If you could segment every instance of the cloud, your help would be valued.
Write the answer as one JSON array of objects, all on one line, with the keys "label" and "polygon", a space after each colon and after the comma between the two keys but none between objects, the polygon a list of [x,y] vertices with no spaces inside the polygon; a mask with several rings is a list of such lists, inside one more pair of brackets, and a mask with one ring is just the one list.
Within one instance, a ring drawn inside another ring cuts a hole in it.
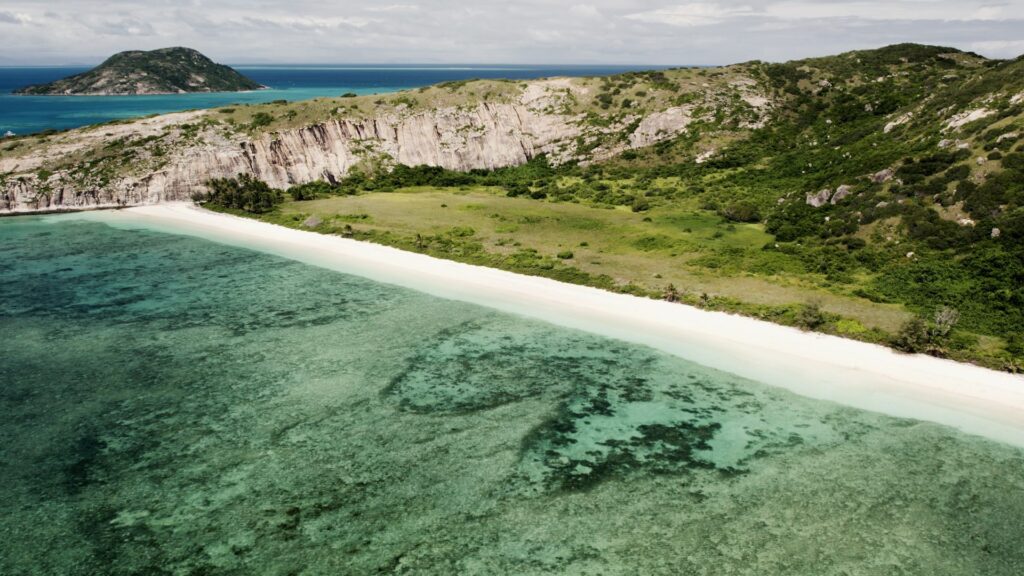
[{"label": "cloud", "polygon": [[974,42],[970,43],[970,49],[977,52],[1013,55],[1024,54],[1024,39],[1019,40],[990,40]]},{"label": "cloud", "polygon": [[322,18],[298,16],[249,16],[244,18],[239,22],[246,23],[259,28],[280,28],[300,31],[323,30],[334,30],[347,27],[356,28],[362,28],[374,21],[368,18],[352,17],[338,17]]},{"label": "cloud", "polygon": [[570,13],[581,18],[602,18],[603,16],[599,9],[590,4],[576,4],[570,7]]},{"label": "cloud", "polygon": [[710,3],[692,3],[625,15],[625,18],[639,22],[665,24],[683,27],[694,27],[718,24],[732,18],[755,14],[750,6],[738,6],[732,7]]},{"label": "cloud", "polygon": [[842,1],[834,2],[796,0],[768,3],[758,8],[747,5],[736,5],[704,2],[676,5],[625,15],[627,19],[643,22],[685,27],[709,26],[741,18],[759,18],[765,20],[777,20],[786,22],[825,19],[857,19],[871,21],[927,21],[972,22],[998,21],[1024,18],[1024,11],[1020,5],[1014,6],[1008,3],[950,2],[935,0]]},{"label": "cloud", "polygon": [[800,1],[786,1],[768,5],[763,12],[764,16],[786,20],[796,20],[842,18],[849,18],[876,21],[993,21],[1024,17],[1020,6],[1013,8],[1008,4],[996,4],[973,2],[954,2],[919,0],[891,0],[882,1],[822,2]]},{"label": "cloud", "polygon": [[180,45],[194,47],[218,61],[229,63],[319,62],[324,63],[543,63],[720,64],[756,59],[777,61],[908,42],[948,45],[997,57],[1014,57],[1024,50],[1024,0],[515,0],[385,0],[376,3],[363,0],[95,0],[2,0],[0,11],[0,51],[6,60],[26,64],[97,63],[116,51]]},{"label": "cloud", "polygon": [[121,19],[93,21],[85,23],[88,27],[96,32],[101,34],[123,36],[150,36],[156,34],[153,26],[148,22],[135,18],[121,18]]},{"label": "cloud", "polygon": [[6,11],[0,11],[0,23],[14,24],[19,25],[31,23],[32,19],[30,15],[22,13],[17,13]]},{"label": "cloud", "polygon": [[372,13],[416,12],[420,10],[420,6],[413,4],[393,4],[391,5],[366,7],[364,11]]}]

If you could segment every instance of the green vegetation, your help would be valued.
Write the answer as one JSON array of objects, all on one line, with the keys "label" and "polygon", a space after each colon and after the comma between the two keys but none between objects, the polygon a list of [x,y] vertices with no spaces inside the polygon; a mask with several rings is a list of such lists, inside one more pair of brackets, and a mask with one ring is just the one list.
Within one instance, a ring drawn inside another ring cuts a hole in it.
[{"label": "green vegetation", "polygon": [[[993,61],[949,48],[904,45],[779,64],[752,62],[718,69],[683,69],[566,80],[532,103],[536,112],[572,118],[583,131],[520,167],[462,173],[436,167],[395,165],[366,147],[363,160],[344,179],[296,185],[286,192],[253,189],[254,183],[237,179],[222,182],[207,201],[224,209],[255,212],[268,221],[373,241],[443,257],[750,315],[789,325],[1017,371],[1024,369],[1024,72],[1024,60]],[[108,183],[115,173],[162,162],[160,151],[176,142],[200,142],[207,130],[248,139],[333,118],[363,119],[386,114],[400,117],[434,108],[472,109],[482,103],[521,103],[530,84],[486,80],[457,82],[391,95],[331,98],[220,109],[216,118],[169,127],[158,142],[118,137],[32,171],[35,176],[67,169],[90,183]],[[623,150],[646,114],[681,106],[691,120],[683,133],[643,148]],[[0,153],[0,159],[25,155],[62,139],[58,133],[13,140],[19,149]],[[938,316],[954,309],[957,322],[947,326]]]},{"label": "green vegetation", "polygon": [[[265,218],[295,226],[313,213],[323,221],[318,230],[335,234],[346,213],[369,214],[367,221],[344,221],[349,235],[441,256],[596,285],[748,314],[792,325],[890,345],[906,351],[948,356],[1013,370],[1024,364],[1019,345],[1024,314],[1024,155],[1013,132],[1023,125],[1021,103],[1009,105],[1009,96],[1021,92],[1021,62],[991,62],[946,48],[898,47],[785,64],[748,63],[745,70],[767,84],[781,105],[774,122],[741,138],[730,139],[706,164],[683,161],[698,142],[690,134],[598,164],[551,166],[543,156],[519,168],[461,173],[436,168],[399,166],[377,173],[358,172],[322,192],[342,197],[286,204]],[[911,119],[886,133],[887,123],[932,96],[924,106],[934,110],[971,105],[962,88],[949,86],[951,70],[973,78],[969,95],[1003,93],[1002,112],[948,136],[931,121]],[[671,89],[672,72],[658,76],[630,75],[599,80],[598,108],[621,106],[620,95]],[[831,198],[842,185],[844,194],[816,209],[805,198],[826,188]],[[471,235],[453,234],[453,225],[474,229]],[[977,163],[975,148],[984,151],[985,165]],[[871,178],[889,168],[891,176]],[[958,322],[942,324],[952,314]]]},{"label": "green vegetation", "polygon": [[225,209],[238,210],[252,214],[262,214],[273,210],[283,199],[282,193],[248,174],[239,174],[237,178],[215,179],[207,182],[208,193],[193,198],[211,206]]}]

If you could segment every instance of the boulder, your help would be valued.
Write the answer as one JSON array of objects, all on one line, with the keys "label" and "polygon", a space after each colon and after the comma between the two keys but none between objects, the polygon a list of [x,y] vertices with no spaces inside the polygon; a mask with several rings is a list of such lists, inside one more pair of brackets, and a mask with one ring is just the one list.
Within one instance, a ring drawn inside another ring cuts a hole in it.
[{"label": "boulder", "polygon": [[829,202],[833,192],[831,189],[825,189],[815,193],[808,193],[806,197],[806,203],[815,208],[819,208]]},{"label": "boulder", "polygon": [[853,187],[848,185],[843,185],[838,187],[835,193],[831,198],[830,203],[834,205],[853,194]]},{"label": "boulder", "polygon": [[322,224],[322,220],[316,216],[310,216],[302,223],[303,227],[310,228],[315,228]]},{"label": "boulder", "polygon": [[895,175],[895,171],[891,168],[887,168],[872,175],[869,179],[874,183],[878,184],[891,181]]}]

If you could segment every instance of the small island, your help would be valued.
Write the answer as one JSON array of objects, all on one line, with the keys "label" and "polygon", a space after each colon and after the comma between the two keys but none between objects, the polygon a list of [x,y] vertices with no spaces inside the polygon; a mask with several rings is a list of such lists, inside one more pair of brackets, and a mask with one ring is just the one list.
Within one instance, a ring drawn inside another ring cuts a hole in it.
[{"label": "small island", "polygon": [[130,95],[173,94],[203,92],[234,92],[261,89],[265,87],[241,74],[229,66],[218,64],[196,50],[183,47],[174,47],[147,51],[125,51],[114,55],[92,70],[47,84],[33,85],[16,90],[14,94],[31,95]]}]

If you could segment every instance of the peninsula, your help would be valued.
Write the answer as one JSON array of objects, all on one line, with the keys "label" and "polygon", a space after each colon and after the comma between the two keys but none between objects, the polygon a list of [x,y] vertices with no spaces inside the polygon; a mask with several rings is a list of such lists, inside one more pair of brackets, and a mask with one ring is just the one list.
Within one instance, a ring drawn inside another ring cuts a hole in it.
[{"label": "peninsula", "polygon": [[54,133],[8,138],[0,149],[0,212],[62,211],[198,200],[209,207],[294,228],[362,240],[458,261],[753,317],[772,322],[1012,372],[1024,371],[1024,175],[1024,59],[993,60],[951,48],[905,44],[783,63],[750,62],[717,68],[682,68],[603,77],[461,81],[393,94],[272,103],[179,113]]}]

